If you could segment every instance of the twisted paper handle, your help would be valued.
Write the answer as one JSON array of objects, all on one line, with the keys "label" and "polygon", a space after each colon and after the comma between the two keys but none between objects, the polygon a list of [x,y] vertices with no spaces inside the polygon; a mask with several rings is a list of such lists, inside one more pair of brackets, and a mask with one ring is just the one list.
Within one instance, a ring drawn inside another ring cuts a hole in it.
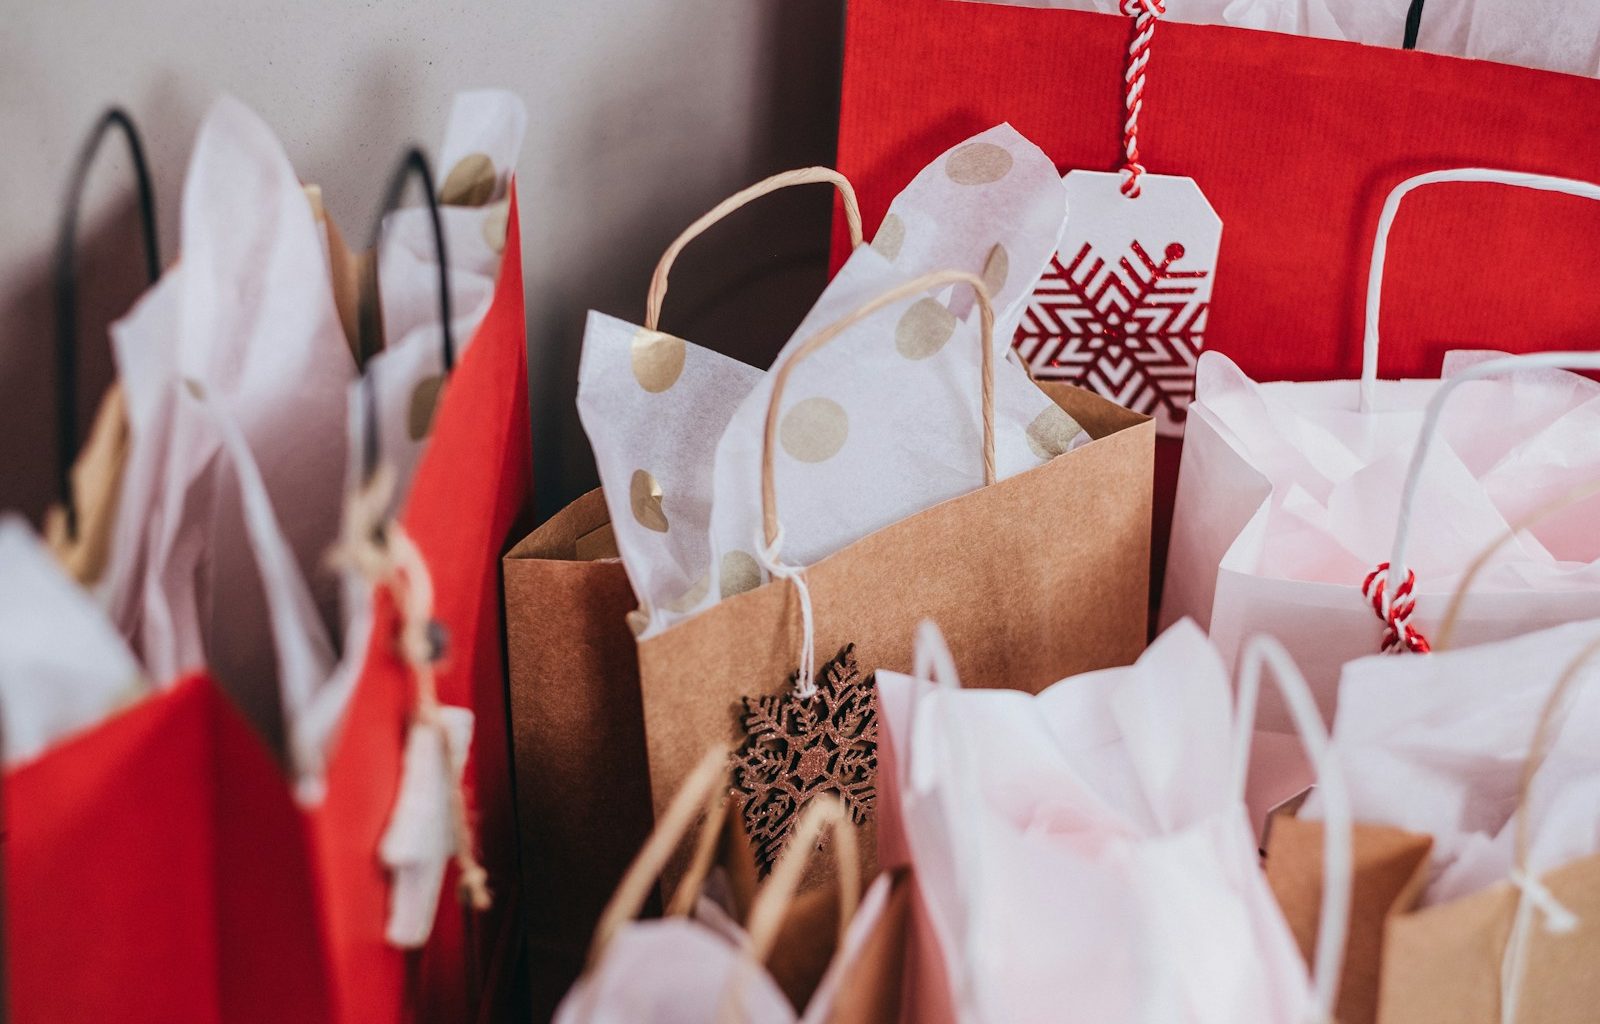
[{"label": "twisted paper handle", "polygon": [[1134,33],[1130,41],[1125,74],[1126,91],[1125,96],[1126,117],[1123,140],[1125,156],[1122,172],[1121,192],[1128,198],[1137,198],[1141,193],[1139,179],[1146,171],[1139,159],[1138,126],[1150,49],[1157,20],[1165,11],[1165,0],[1122,0],[1121,9],[1123,14],[1134,18]]},{"label": "twisted paper handle", "polygon": [[1409,623],[1416,607],[1414,593],[1416,581],[1415,572],[1408,569],[1404,579],[1395,589],[1391,597],[1387,592],[1387,578],[1391,563],[1383,562],[1366,576],[1362,585],[1362,595],[1367,598],[1378,617],[1386,626],[1381,647],[1382,653],[1430,653],[1429,640]]},{"label": "twisted paper handle", "polygon": [[383,519],[394,488],[394,476],[388,466],[379,466],[365,485],[352,495],[345,510],[343,535],[334,555],[335,564],[355,569],[375,585],[384,587],[391,595],[401,619],[397,646],[413,677],[416,695],[411,718],[436,734],[449,770],[452,837],[462,896],[477,912],[487,911],[492,902],[487,873],[477,857],[461,774],[441,712],[435,670],[444,653],[445,640],[441,626],[433,616],[434,594],[430,573],[419,549],[397,521]]}]

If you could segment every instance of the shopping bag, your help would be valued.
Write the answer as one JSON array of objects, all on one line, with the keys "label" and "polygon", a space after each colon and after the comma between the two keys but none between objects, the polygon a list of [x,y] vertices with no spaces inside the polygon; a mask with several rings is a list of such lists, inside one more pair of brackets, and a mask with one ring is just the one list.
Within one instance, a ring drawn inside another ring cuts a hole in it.
[{"label": "shopping bag", "polygon": [[[530,963],[536,1012],[547,1017],[581,970],[589,935],[632,858],[650,834],[652,813],[634,635],[646,626],[633,586],[646,592],[672,582],[646,577],[629,582],[603,491],[585,493],[522,539],[507,555],[503,563],[524,885],[528,900]],[[676,378],[687,361],[689,343],[659,330],[661,297],[678,243],[664,254],[647,299],[646,323],[636,336],[624,324],[627,373],[638,372],[639,387],[655,387],[658,373]],[[718,437],[718,425],[703,423],[693,401],[676,404],[678,420],[662,419],[659,409],[650,410],[635,443],[682,458],[683,428],[694,427],[705,440],[703,454],[708,460]],[[776,188],[815,183],[837,187],[848,210],[855,202],[847,182],[829,170],[817,168],[778,175],[723,202],[685,235]],[[733,406],[717,388],[759,371],[698,347],[715,370],[708,398]],[[691,484],[680,479],[679,494],[697,489],[709,505],[710,479]],[[680,543],[705,545],[705,536],[679,530]],[[658,560],[663,572],[672,572],[673,558]]]},{"label": "shopping bag", "polygon": [[[1367,658],[1347,665],[1334,739],[1341,758],[1350,765],[1355,826],[1352,923],[1338,1019],[1353,1022],[1577,1021],[1591,1019],[1597,995],[1591,964],[1600,935],[1600,838],[1594,826],[1600,795],[1590,741],[1600,701],[1585,683],[1600,637],[1593,621],[1413,659]],[[1284,912],[1302,943],[1316,926],[1322,874],[1313,851],[1322,831],[1314,801],[1297,816],[1274,820],[1267,849],[1267,872]]]},{"label": "shopping bag", "polygon": [[[430,576],[435,637],[443,640],[435,676],[438,703],[470,710],[473,723],[463,785],[493,906],[484,914],[451,897],[442,898],[417,969],[387,937],[390,872],[376,855],[400,789],[407,731],[417,702],[412,669],[396,646],[399,613],[385,588],[375,586],[370,601],[370,630],[347,686],[342,718],[333,719],[322,799],[306,810],[322,873],[334,897],[325,906],[341,1019],[399,1019],[406,1006],[410,971],[420,971],[413,1010],[423,1019],[454,1020],[503,1012],[511,991],[518,902],[504,669],[501,660],[498,560],[529,499],[531,463],[517,201],[507,156],[493,161],[487,187],[505,206],[503,249],[487,300],[470,335],[428,330],[405,337],[423,343],[459,336],[461,349],[439,356],[443,375],[408,492],[394,501],[394,521],[409,539]],[[452,863],[443,890],[452,894],[463,880]],[[398,177],[389,197],[398,200]],[[422,176],[431,195],[432,176]]]},{"label": "shopping bag", "polygon": [[[1140,120],[1149,137],[1141,158],[1152,172],[1188,175],[1198,183],[1226,227],[1206,320],[1205,347],[1229,355],[1255,380],[1354,377],[1361,359],[1352,331],[1361,318],[1366,250],[1385,192],[1403,178],[1438,167],[1502,163],[1509,152],[1526,169],[1600,181],[1600,149],[1581,143],[1600,129],[1600,82],[1479,61],[1235,28],[1161,23],[1149,49]],[[941,0],[855,0],[847,13],[837,166],[857,185],[868,233],[876,229],[892,197],[931,157],[980,128],[1005,119],[1042,147],[1061,169],[1113,170],[1121,162],[1131,19],[1103,14]],[[1397,226],[1384,320],[1386,371],[1404,376],[1434,375],[1443,343],[1485,339],[1506,352],[1590,347],[1600,301],[1588,284],[1597,270],[1590,243],[1596,213],[1576,201],[1470,185],[1416,198],[1416,215]],[[1155,559],[1160,569],[1177,474],[1178,442],[1159,443]],[[1506,274],[1517,266],[1540,266],[1547,274],[1536,289],[1507,288]],[[836,224],[834,263],[847,252]]]},{"label": "shopping bag", "polygon": [[[1185,447],[1161,622],[1196,617],[1230,662],[1250,634],[1264,632],[1279,637],[1301,662],[1326,716],[1332,717],[1340,665],[1373,650],[1425,650],[1449,595],[1477,552],[1530,510],[1597,475],[1580,441],[1600,388],[1578,376],[1552,372],[1553,367],[1583,369],[1600,365],[1594,353],[1553,353],[1513,358],[1453,357],[1446,360],[1446,380],[1379,380],[1379,322],[1389,232],[1405,195],[1426,185],[1490,182],[1600,199],[1600,186],[1540,176],[1463,168],[1417,176],[1391,192],[1375,240],[1360,381],[1255,384],[1221,354],[1203,356]],[[1465,599],[1457,630],[1468,643],[1499,638],[1600,614],[1594,548],[1574,509],[1497,552],[1488,573]],[[1269,701],[1262,712],[1263,756],[1253,779],[1252,805],[1260,817],[1308,783],[1280,705]],[[1526,376],[1494,379],[1521,369]]]},{"label": "shopping bag", "polygon": [[[1257,864],[1257,851],[1241,805],[1252,714],[1263,667],[1269,665],[1292,698],[1334,808],[1341,789],[1314,706],[1281,648],[1266,639],[1252,649],[1241,680],[1237,714],[1223,665],[1193,623],[1182,623],[1160,636],[1135,665],[1067,679],[1037,695],[961,689],[936,627],[926,622],[918,636],[915,676],[879,673],[886,727],[885,762],[893,772],[880,838],[886,862],[910,863],[920,912],[912,918],[905,1021],[1302,1021],[1326,1018],[1337,988],[1347,890],[1329,886],[1314,978],[1308,976]],[[1348,834],[1330,827],[1328,853],[1335,878],[1348,851]]]},{"label": "shopping bag", "polygon": [[[889,328],[930,290],[955,282],[972,288],[979,304],[980,391],[985,397],[969,458],[993,482],[993,428],[987,401],[993,369],[993,315],[980,279],[958,271],[931,274],[903,283],[805,340],[776,372],[765,416],[758,487],[746,500],[760,511],[761,528],[749,542],[765,549],[771,580],[638,641],[640,685],[653,798],[658,810],[707,741],[739,742],[741,809],[759,859],[769,863],[811,795],[831,791],[843,794],[858,826],[871,822],[876,725],[867,665],[899,665],[905,656],[897,640],[923,615],[942,612],[962,639],[971,674],[982,685],[1037,688],[1068,672],[1128,662],[1143,644],[1148,480],[1143,475],[1150,437],[1149,419],[1072,388],[1050,388],[1049,397],[1093,439],[1015,474],[885,527],[800,571],[775,558],[784,514],[773,484],[780,415],[786,409],[783,386],[795,365],[858,322]],[[675,881],[682,863],[674,861],[664,875]]]},{"label": "shopping bag", "polygon": [[[233,1005],[234,986],[263,979],[256,950],[217,942],[218,908],[265,875],[273,877],[278,899],[257,909],[257,933],[270,945],[297,938],[312,896],[260,830],[293,823],[293,810],[273,763],[208,678],[149,680],[88,587],[103,590],[113,554],[114,525],[126,500],[121,483],[130,447],[122,387],[113,383],[81,448],[77,429],[75,232],[81,187],[98,149],[113,129],[124,135],[139,191],[146,268],[153,283],[160,272],[150,177],[137,131],[125,112],[114,108],[101,117],[81,150],[68,187],[56,268],[59,503],[48,512],[44,545],[17,519],[0,523],[6,613],[0,647],[0,713],[5,733],[4,860],[5,994],[9,1019],[20,1021],[215,1021],[225,1003],[243,1020],[303,1019],[317,1008],[322,986],[315,939],[273,949],[280,982],[243,1005]],[[246,820],[214,813],[235,795],[263,783],[279,791]],[[242,753],[238,773],[224,780],[214,771],[221,749]]]},{"label": "shopping bag", "polygon": [[[513,182],[491,165],[490,193],[503,196],[507,251],[481,322],[462,339],[459,362],[425,426],[432,431],[409,491],[396,501],[419,562],[432,566],[430,612],[450,654],[433,678],[436,701],[469,710],[477,723],[467,766],[455,751],[448,759],[467,772],[471,816],[482,825],[494,911],[469,927],[453,899],[412,901],[439,924],[413,923],[430,940],[420,956],[395,947],[391,901],[400,902],[407,862],[388,859],[410,723],[420,706],[413,664],[397,650],[398,615],[388,591],[371,585],[370,621],[331,682],[328,761],[288,779],[256,727],[246,726],[206,679],[167,690],[18,770],[19,786],[8,786],[8,902],[27,901],[23,922],[43,927],[68,906],[119,952],[106,958],[62,957],[10,983],[13,990],[35,983],[43,1019],[59,1019],[56,998],[107,997],[107,986],[85,983],[63,997],[53,988],[73,981],[63,967],[81,965],[111,981],[149,973],[125,992],[146,992],[167,977],[187,983],[137,1006],[157,1019],[429,1019],[462,1019],[478,1010],[499,1014],[509,993],[517,895],[509,867],[510,802],[494,564],[528,489],[522,302]],[[174,338],[186,285],[177,278],[187,261],[165,277],[120,329],[118,361],[145,394],[178,401],[191,427],[211,425],[226,472],[183,480],[156,477],[149,490],[178,485],[203,502],[214,501],[219,482],[238,486],[258,578],[267,582],[274,662],[285,677],[310,678],[317,664],[303,654],[308,598],[242,429],[160,360],[147,360],[129,338]],[[102,844],[82,837],[102,828],[129,841],[103,850],[138,861],[142,876],[125,884],[127,901],[103,886],[121,870],[82,861]],[[149,952],[167,956],[153,966],[118,922],[174,920],[168,907],[182,907],[182,917]],[[129,806],[171,819],[176,837],[124,824]],[[191,898],[173,904],[165,860],[194,875]],[[154,722],[105,754],[97,736],[126,722]],[[139,794],[122,804],[118,787],[85,790],[109,771],[126,773]],[[322,443],[342,449],[343,413],[335,435]],[[142,792],[151,783],[171,794],[158,800]],[[134,449],[141,442],[130,388]],[[155,913],[146,905],[157,892],[165,901]]]},{"label": "shopping bag", "polygon": [[[883,955],[896,932],[896,919],[888,912],[896,887],[888,876],[877,880],[863,898],[858,890],[856,864],[840,872],[841,883],[825,896],[832,912],[824,923],[798,902],[795,890],[821,840],[829,839],[829,854],[850,863],[858,856],[843,807],[837,800],[816,802],[803,821],[803,836],[760,891],[755,890],[755,870],[728,799],[728,750],[716,747],[702,759],[632,865],[596,929],[585,972],[559,1007],[554,1020],[568,1024],[610,1021],[699,1021],[728,1020],[773,1022],[870,1020],[895,993],[883,970],[893,961]],[[699,835],[693,840],[694,859],[663,919],[636,920],[662,866],[699,818]]]}]

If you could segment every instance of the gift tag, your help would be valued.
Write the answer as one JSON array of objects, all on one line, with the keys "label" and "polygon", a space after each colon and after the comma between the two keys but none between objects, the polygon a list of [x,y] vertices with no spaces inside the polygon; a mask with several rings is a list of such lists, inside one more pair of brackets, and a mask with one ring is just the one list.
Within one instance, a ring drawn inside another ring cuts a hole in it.
[{"label": "gift tag", "polygon": [[1141,173],[1137,196],[1125,195],[1120,173],[1073,170],[1065,176],[1069,213],[1061,247],[1031,296],[1012,344],[1037,379],[1063,380],[1156,419],[1159,436],[1180,438],[1194,387],[1195,365],[1202,347],[1223,224],[1192,178]]}]

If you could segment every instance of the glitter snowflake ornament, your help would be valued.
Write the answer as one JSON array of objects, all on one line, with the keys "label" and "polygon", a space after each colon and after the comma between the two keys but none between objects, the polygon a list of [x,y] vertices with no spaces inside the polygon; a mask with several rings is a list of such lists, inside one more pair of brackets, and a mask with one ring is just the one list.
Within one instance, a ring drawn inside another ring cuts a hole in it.
[{"label": "glitter snowflake ornament", "polygon": [[818,672],[814,693],[802,698],[797,688],[798,672],[781,694],[742,698],[741,726],[746,736],[735,757],[734,786],[743,797],[742,816],[762,877],[767,874],[780,855],[802,810],[813,797],[827,792],[839,796],[857,827],[867,822],[874,804],[877,761],[877,726],[875,689],[873,677],[861,678],[853,644],[845,647]]},{"label": "glitter snowflake ornament", "polygon": [[1194,388],[1195,366],[1202,346],[1223,225],[1192,178],[1143,173],[1138,197],[1124,195],[1119,174],[1073,170],[1065,177],[1069,215],[1057,257],[1034,289],[1012,344],[1036,378],[1064,380],[1155,418],[1160,436],[1180,437]]}]

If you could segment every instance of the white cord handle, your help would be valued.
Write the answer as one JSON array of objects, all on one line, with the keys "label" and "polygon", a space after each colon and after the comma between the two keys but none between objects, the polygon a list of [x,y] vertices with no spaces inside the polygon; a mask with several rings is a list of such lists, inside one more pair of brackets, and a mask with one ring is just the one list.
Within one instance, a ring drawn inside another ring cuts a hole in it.
[{"label": "white cord handle", "polygon": [[1269,666],[1316,772],[1324,804],[1324,866],[1321,905],[1312,978],[1314,995],[1323,1020],[1332,1021],[1341,979],[1350,914],[1353,865],[1351,807],[1345,780],[1309,686],[1291,656],[1276,639],[1256,635],[1244,649],[1238,684],[1232,790],[1244,801],[1263,668]]},{"label": "white cord handle", "polygon": [[1459,168],[1425,173],[1405,180],[1389,194],[1382,210],[1376,233],[1369,275],[1363,348],[1363,365],[1360,390],[1360,411],[1368,412],[1373,410],[1378,369],[1380,304],[1389,233],[1401,202],[1410,192],[1427,185],[1447,183],[1491,183],[1564,194],[1600,201],[1600,185],[1578,180],[1543,175],[1482,168]]},{"label": "white cord handle", "polygon": [[1519,371],[1543,369],[1600,370],[1600,352],[1550,352],[1530,355],[1501,357],[1476,364],[1443,381],[1426,406],[1422,425],[1403,487],[1385,586],[1387,595],[1395,595],[1406,575],[1405,563],[1415,500],[1420,487],[1421,473],[1432,444],[1443,409],[1450,396],[1461,384]]}]

